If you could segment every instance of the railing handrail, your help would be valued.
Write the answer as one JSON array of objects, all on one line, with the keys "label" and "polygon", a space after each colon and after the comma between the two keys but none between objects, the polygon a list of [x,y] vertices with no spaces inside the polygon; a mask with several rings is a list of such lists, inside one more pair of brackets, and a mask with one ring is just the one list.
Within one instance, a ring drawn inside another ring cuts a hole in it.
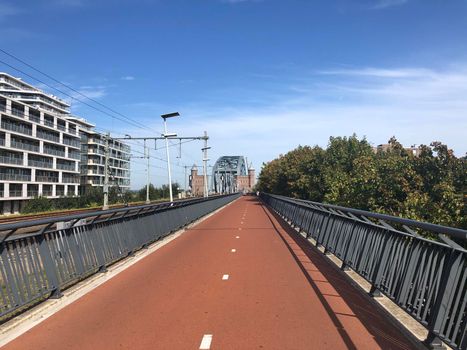
[{"label": "railing handrail", "polygon": [[[370,295],[377,296],[381,293],[390,299],[424,326],[428,331],[428,336],[423,342],[431,348],[442,340],[455,349],[466,349],[467,337],[467,250],[443,236],[452,232],[448,227],[354,209],[262,193],[261,198],[277,213],[281,216],[311,244],[324,247],[324,254],[331,253],[340,261],[339,265],[342,270],[351,269],[370,284]],[[410,225],[439,234],[441,242],[424,237],[408,227]],[[386,221],[399,223],[406,232],[390,225]],[[368,218],[378,219],[377,223]]]},{"label": "railing handrail", "polygon": [[299,199],[296,199],[280,195],[268,194],[268,195],[293,202],[297,202],[307,204],[312,204],[322,208],[338,210],[349,213],[385,221],[389,221],[395,223],[408,226],[416,227],[433,233],[449,235],[455,238],[463,240],[467,240],[467,230],[425,222],[393,216],[386,214],[375,213],[363,210],[316,202]]},{"label": "railing handrail", "polygon": [[[52,224],[58,222],[79,220],[97,216],[101,216],[136,210],[136,211],[152,207],[160,206],[163,209],[185,205],[202,201],[231,196],[237,194],[228,194],[226,195],[217,195],[206,198],[194,198],[178,200],[172,203],[168,202],[164,202],[148,204],[111,209],[104,210],[96,209],[96,211],[77,214],[50,217],[48,218],[24,221],[4,224],[0,224],[0,232],[9,231],[15,231],[22,228]],[[0,238],[0,244],[6,241],[9,235],[5,237]]]},{"label": "railing handrail", "polygon": [[[0,322],[28,309],[49,298],[59,298],[63,290],[97,273],[106,271],[107,267],[165,237],[237,198],[237,194],[232,196],[220,196],[157,204],[88,212],[76,215],[67,215],[39,220],[33,220],[26,222],[0,225],[2,232],[0,240],[0,264],[7,273],[2,275],[0,286],[2,293],[0,300]],[[22,227],[30,227],[20,231],[14,230]]]}]

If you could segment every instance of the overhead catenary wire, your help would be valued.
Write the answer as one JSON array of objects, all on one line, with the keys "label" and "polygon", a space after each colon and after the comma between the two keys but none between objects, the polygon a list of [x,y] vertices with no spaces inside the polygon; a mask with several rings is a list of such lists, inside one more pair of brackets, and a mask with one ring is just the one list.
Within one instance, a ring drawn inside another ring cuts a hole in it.
[{"label": "overhead catenary wire", "polygon": [[[128,120],[122,120],[122,119],[111,114],[87,103],[41,80],[6,62],[0,60],[0,64],[1,63],[21,73],[38,82],[47,86],[52,89],[61,93],[71,98],[76,101],[96,110],[120,121],[129,123],[133,125],[146,130],[147,126],[131,119],[118,112],[114,112],[124,117]],[[33,66],[0,48],[0,52],[4,53],[11,57],[16,59],[22,63],[58,83],[62,85],[75,92],[79,92],[80,95],[92,101],[101,105],[110,110],[114,111],[112,108],[108,107],[92,98],[89,97],[75,89],[67,85],[52,77],[48,74],[43,72],[38,69],[34,68]],[[152,158],[164,161],[167,160],[153,156],[149,156]],[[176,163],[171,162],[171,165],[184,167]],[[193,141],[195,140],[189,140],[179,143],[182,144]],[[170,147],[179,146],[179,144],[172,144],[168,146]],[[155,150],[159,150],[163,148],[155,148]],[[160,130],[155,132],[160,133]]]},{"label": "overhead catenary wire", "polygon": [[[5,50],[0,48],[0,52],[9,57],[17,61],[36,72],[51,80],[78,95],[101,107],[99,108],[78,98],[77,97],[58,88],[36,77],[13,65],[2,60],[0,62],[1,63],[10,68],[64,95],[75,101],[117,120],[124,122],[142,129],[147,130],[148,126],[143,124],[104,104],[67,84],[66,84],[49,74],[45,72],[13,54],[8,52]],[[170,144],[169,147],[180,146],[185,143],[191,142],[196,140],[188,140],[174,144]],[[168,160],[152,155],[148,157],[168,163],[166,162]],[[170,165],[184,168],[184,166],[174,162],[170,162]],[[137,140],[132,141],[132,142],[136,141],[136,146],[143,147]],[[133,152],[143,154],[143,152],[139,152],[133,149]],[[150,128],[157,133],[162,134],[161,132]],[[155,148],[156,151],[164,148]],[[107,110],[113,113],[112,114],[106,111]],[[168,169],[166,168],[158,167],[162,169]],[[131,139],[125,140],[130,142]],[[181,148],[179,153],[182,153]],[[184,152],[185,155],[188,155]]]},{"label": "overhead catenary wire", "polygon": [[[58,92],[66,96],[67,96],[73,100],[85,105],[88,107],[98,111],[110,117],[129,124],[142,129],[146,130],[148,127],[142,124],[127,117],[124,119],[121,117],[113,115],[108,112],[79,99],[74,96],[47,83],[40,79],[35,77],[28,73],[0,59],[0,63],[1,63],[18,72]],[[87,97],[89,100],[94,100],[88,97]],[[154,131],[159,132],[160,131]]]},{"label": "overhead catenary wire", "polygon": [[[140,147],[144,147],[144,146],[140,141],[142,140],[138,140],[129,138],[122,141],[124,141]],[[150,158],[157,160],[164,161],[162,162],[167,162],[167,160],[163,158],[158,157],[154,155],[150,155]],[[185,144],[190,142],[197,141],[195,140],[185,140],[181,142],[181,144]],[[144,152],[132,149],[132,153],[133,152],[144,155]],[[183,168],[183,165],[177,164],[173,162],[169,163],[174,166],[177,166]],[[178,142],[177,144],[169,144],[169,147],[172,147],[179,146]],[[154,150],[163,150],[164,148],[165,147],[162,147],[158,148],[154,148]],[[119,134],[122,135],[123,137],[123,134]],[[100,129],[103,130],[105,129]]]},{"label": "overhead catenary wire", "polygon": [[[142,126],[142,127],[147,128],[147,126],[137,121],[135,121],[131,118],[100,102],[93,98],[88,96],[80,91],[70,86],[55,78],[49,74],[35,67],[31,64],[20,58],[12,54],[1,48],[0,47],[0,52],[1,52],[10,57],[20,62],[26,66],[39,73],[43,75],[53,81],[63,86],[72,91],[106,109],[130,121],[135,122]],[[48,86],[50,85],[45,84]]]}]

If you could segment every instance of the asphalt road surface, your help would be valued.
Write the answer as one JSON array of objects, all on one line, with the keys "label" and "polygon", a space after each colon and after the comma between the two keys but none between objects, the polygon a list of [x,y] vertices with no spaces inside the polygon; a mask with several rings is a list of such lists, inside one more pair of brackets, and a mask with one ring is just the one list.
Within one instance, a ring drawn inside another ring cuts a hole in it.
[{"label": "asphalt road surface", "polygon": [[412,349],[411,343],[376,309],[321,255],[311,248],[279,218],[253,197],[243,197],[218,213],[190,229],[184,234],[44,321],[4,347],[9,350],[40,349],[169,349]]}]

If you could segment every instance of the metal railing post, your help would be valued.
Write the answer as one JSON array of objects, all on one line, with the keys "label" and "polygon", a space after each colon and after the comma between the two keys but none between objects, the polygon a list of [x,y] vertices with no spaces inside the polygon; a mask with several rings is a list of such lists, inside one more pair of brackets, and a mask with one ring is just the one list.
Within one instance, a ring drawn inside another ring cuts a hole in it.
[{"label": "metal railing post", "polygon": [[57,272],[56,266],[54,263],[48,244],[45,234],[46,233],[42,233],[39,238],[38,242],[41,259],[43,264],[45,273],[51,292],[50,298],[54,299],[59,298],[63,296],[60,286],[60,281]]}]

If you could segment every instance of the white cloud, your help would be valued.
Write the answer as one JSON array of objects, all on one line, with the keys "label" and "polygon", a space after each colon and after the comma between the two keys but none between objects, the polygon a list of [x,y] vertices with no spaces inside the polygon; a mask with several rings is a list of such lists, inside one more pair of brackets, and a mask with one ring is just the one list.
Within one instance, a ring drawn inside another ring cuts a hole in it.
[{"label": "white cloud", "polygon": [[395,6],[402,5],[408,2],[408,0],[377,0],[376,3],[376,4],[370,6],[371,9],[383,9]]},{"label": "white cloud", "polygon": [[411,68],[389,69],[377,68],[367,67],[369,68],[355,69],[344,69],[332,70],[318,71],[319,74],[328,75],[338,75],[361,76],[373,77],[386,78],[404,78],[425,77],[433,73],[430,69],[416,68]]},{"label": "white cloud", "polygon": [[133,76],[125,76],[121,77],[121,80],[130,81],[136,80],[135,79],[135,77]]},{"label": "white cloud", "polygon": [[[70,93],[73,97],[79,100],[81,100],[85,99],[81,94],[93,99],[99,99],[107,95],[107,87],[105,86],[82,86],[76,90],[80,93],[74,92]],[[72,100],[72,104],[77,104],[77,102]]]},{"label": "white cloud", "polygon": [[[364,67],[342,71],[333,70],[310,76],[299,85],[290,85],[272,101],[268,100],[261,106],[257,105],[253,107],[240,103],[226,107],[203,104],[176,106],[183,116],[170,121],[169,130],[182,135],[200,135],[205,129],[209,132],[211,148],[209,156],[212,164],[221,155],[246,155],[259,172],[262,163],[290,150],[301,144],[326,146],[330,136],[348,136],[354,133],[361,137],[366,136],[369,141],[375,145],[386,142],[394,134],[404,145],[427,144],[433,141],[442,141],[452,148],[459,157],[467,153],[466,131],[467,123],[467,66],[438,70],[421,67],[391,68]],[[191,143],[182,148],[200,163],[201,153],[199,144]],[[157,118],[148,122],[148,128],[160,130],[162,124]],[[155,113],[174,108],[155,104],[150,109]],[[149,106],[143,103],[140,108],[135,107],[134,111],[141,110],[141,115],[147,115]],[[149,133],[142,130],[126,130],[135,136]],[[183,164],[192,164],[191,159],[183,158]],[[262,96],[263,91],[257,91],[256,96]],[[173,160],[177,154],[174,146]],[[164,179],[162,171],[160,181]]]}]

